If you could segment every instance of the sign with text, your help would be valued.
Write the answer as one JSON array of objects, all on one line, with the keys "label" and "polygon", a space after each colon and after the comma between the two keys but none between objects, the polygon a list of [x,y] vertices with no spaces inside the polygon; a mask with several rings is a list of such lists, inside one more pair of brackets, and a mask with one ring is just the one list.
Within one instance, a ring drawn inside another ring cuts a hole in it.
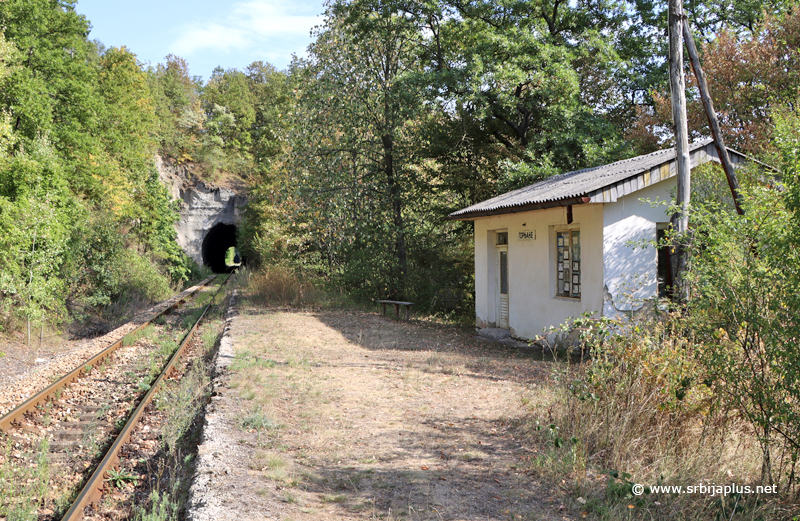
[{"label": "sign with text", "polygon": [[519,231],[518,234],[518,240],[522,241],[523,240],[535,240],[536,238],[536,234],[535,230],[531,230],[527,231]]}]

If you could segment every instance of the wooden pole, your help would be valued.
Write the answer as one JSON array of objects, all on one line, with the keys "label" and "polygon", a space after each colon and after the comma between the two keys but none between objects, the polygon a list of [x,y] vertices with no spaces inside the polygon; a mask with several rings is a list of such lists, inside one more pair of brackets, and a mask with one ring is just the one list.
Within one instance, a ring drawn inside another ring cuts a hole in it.
[{"label": "wooden pole", "polygon": [[736,175],[725,146],[718,119],[716,115],[710,94],[689,24],[684,21],[683,26],[683,33],[687,50],[689,54],[690,60],[698,85],[701,97],[718,154],[730,188],[737,213],[743,215],[743,210],[740,204],[741,196]]},{"label": "wooden pole", "polygon": [[685,301],[688,299],[688,286],[685,281],[684,274],[687,268],[688,236],[690,193],[690,163],[686,109],[685,85],[683,65],[683,34],[682,27],[685,22],[681,0],[669,0],[669,72],[673,120],[675,128],[677,180],[677,201],[678,211],[673,217],[673,227],[675,231],[675,253],[673,267],[678,299]]}]

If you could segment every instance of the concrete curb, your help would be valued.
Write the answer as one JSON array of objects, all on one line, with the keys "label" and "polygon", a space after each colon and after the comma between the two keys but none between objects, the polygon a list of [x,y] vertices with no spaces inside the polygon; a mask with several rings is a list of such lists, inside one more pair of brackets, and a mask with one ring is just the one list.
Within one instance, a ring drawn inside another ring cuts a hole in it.
[{"label": "concrete curb", "polygon": [[215,376],[212,384],[214,393],[206,409],[201,443],[198,447],[197,466],[189,494],[185,519],[189,521],[215,521],[227,518],[230,509],[216,492],[223,485],[221,477],[229,474],[229,470],[221,456],[231,451],[235,443],[230,437],[231,424],[219,402],[223,396],[216,391],[226,386],[224,379],[228,368],[235,356],[234,343],[230,333],[232,322],[239,312],[236,306],[237,291],[235,289],[231,297],[220,344],[215,360]]}]

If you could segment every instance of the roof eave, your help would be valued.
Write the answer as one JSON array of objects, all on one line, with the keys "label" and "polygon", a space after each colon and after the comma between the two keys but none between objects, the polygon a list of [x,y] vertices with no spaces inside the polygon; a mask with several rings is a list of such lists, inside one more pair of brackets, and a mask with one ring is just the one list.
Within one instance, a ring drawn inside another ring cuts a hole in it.
[{"label": "roof eave", "polygon": [[572,205],[589,203],[591,199],[585,195],[556,201],[550,201],[539,203],[532,203],[515,206],[499,208],[491,210],[481,210],[463,213],[456,215],[455,213],[447,216],[448,220],[460,220],[464,221],[491,216],[518,213],[553,208],[570,206]]}]

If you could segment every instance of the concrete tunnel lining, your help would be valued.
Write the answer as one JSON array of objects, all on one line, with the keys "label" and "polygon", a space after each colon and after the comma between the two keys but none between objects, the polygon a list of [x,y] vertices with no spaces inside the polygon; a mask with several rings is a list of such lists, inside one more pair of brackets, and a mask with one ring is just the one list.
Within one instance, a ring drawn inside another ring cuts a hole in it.
[{"label": "concrete tunnel lining", "polygon": [[218,223],[209,230],[203,240],[201,251],[204,265],[210,268],[214,273],[223,273],[231,271],[230,267],[226,266],[225,261],[225,255],[227,250],[231,247],[236,245],[236,239],[237,229],[235,225],[231,224]]}]

